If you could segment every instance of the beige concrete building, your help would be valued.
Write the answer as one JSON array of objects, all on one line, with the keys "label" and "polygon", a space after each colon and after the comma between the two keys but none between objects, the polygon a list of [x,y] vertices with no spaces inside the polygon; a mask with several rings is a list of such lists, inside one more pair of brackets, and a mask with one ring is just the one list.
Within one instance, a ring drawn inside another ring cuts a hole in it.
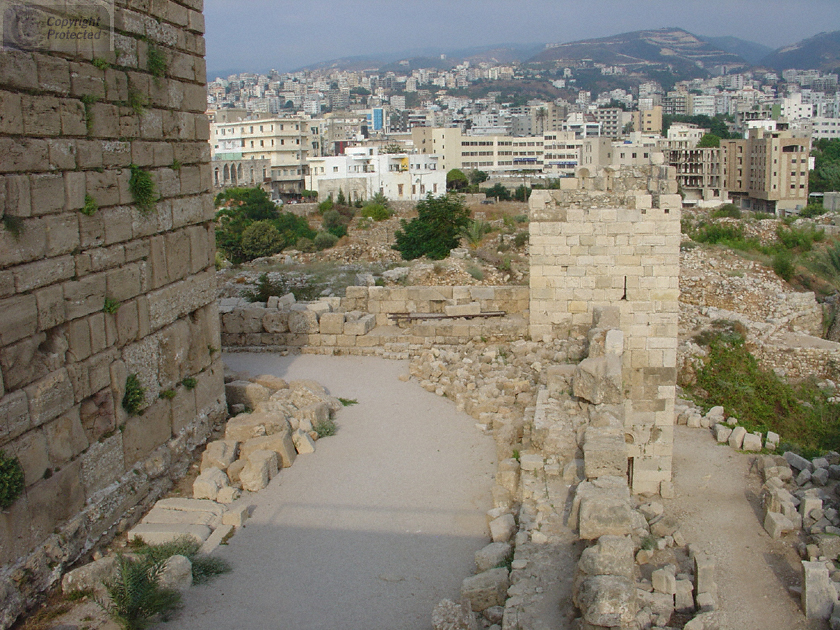
[{"label": "beige concrete building", "polygon": [[484,136],[467,136],[458,128],[441,128],[417,127],[412,130],[412,138],[415,148],[420,153],[440,155],[441,167],[447,171],[455,168],[465,170],[478,169],[491,173],[499,173],[513,171],[542,171],[544,162],[544,137]]},{"label": "beige concrete building", "polygon": [[633,112],[633,129],[638,132],[647,133],[661,133],[662,129],[662,108],[659,104],[650,109]]}]

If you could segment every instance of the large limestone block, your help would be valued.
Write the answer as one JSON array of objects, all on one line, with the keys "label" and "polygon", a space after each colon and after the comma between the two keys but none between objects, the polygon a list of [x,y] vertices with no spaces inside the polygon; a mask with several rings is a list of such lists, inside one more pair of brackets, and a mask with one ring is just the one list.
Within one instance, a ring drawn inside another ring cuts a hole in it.
[{"label": "large limestone block", "polygon": [[740,427],[735,427],[732,432],[729,438],[728,442],[731,447],[737,449],[742,449],[744,439],[747,434],[746,428]]},{"label": "large limestone block", "polygon": [[762,439],[761,434],[749,433],[744,436],[742,444],[742,450],[749,452],[760,452],[762,448]]},{"label": "large limestone block", "polygon": [[277,455],[274,451],[262,450],[258,450],[251,453],[248,457],[248,462],[240,474],[240,481],[244,490],[255,492],[261,490],[266,487],[272,478],[276,475],[278,470],[277,463]]},{"label": "large limestone block", "polygon": [[276,412],[270,413],[259,412],[250,414],[241,414],[229,420],[225,430],[225,439],[240,442],[245,442],[252,438],[281,433],[289,430],[289,423],[283,415]]},{"label": "large limestone block", "polygon": [[432,626],[433,630],[477,630],[478,628],[475,617],[472,612],[469,600],[463,599],[459,602],[455,602],[449,599],[443,599],[437,604],[432,613]]},{"label": "large limestone block", "polygon": [[834,604],[837,600],[837,593],[831,581],[828,568],[824,562],[814,562],[802,561],[802,568],[803,574],[801,600],[802,608],[806,618],[828,620],[831,615]]},{"label": "large limestone block", "polygon": [[778,539],[785,533],[793,530],[794,526],[793,522],[782,514],[775,512],[767,512],[763,525],[768,534],[774,539]]},{"label": "large limestone block", "polygon": [[183,592],[187,590],[191,587],[193,582],[192,573],[192,564],[188,558],[182,555],[173,555],[166,560],[158,576],[158,583],[161,587]]},{"label": "large limestone block", "polygon": [[347,321],[344,326],[344,334],[350,336],[362,336],[373,330],[376,324],[376,316],[371,314],[365,315],[354,321]]},{"label": "large limestone block", "polygon": [[608,355],[595,358],[587,358],[577,366],[573,379],[573,394],[594,404],[618,404],[622,402],[621,360],[617,355]]},{"label": "large limestone block", "polygon": [[627,456],[625,440],[623,434],[613,434],[605,430],[594,430],[590,428],[586,433],[586,440],[583,447],[584,455],[584,466],[586,478],[591,479],[606,476],[619,476],[625,473],[627,468]]},{"label": "large limestone block", "polygon": [[242,458],[248,459],[253,452],[261,450],[273,451],[277,454],[280,465],[285,469],[293,465],[297,455],[297,451],[289,429],[267,436],[253,438],[242,444],[241,453]]},{"label": "large limestone block", "polygon": [[579,534],[582,539],[589,540],[594,540],[604,535],[621,536],[629,535],[632,531],[633,525],[632,511],[627,500],[607,495],[587,497],[580,501],[580,517]]},{"label": "large limestone block", "polygon": [[319,332],[318,314],[309,309],[300,311],[290,311],[288,318],[288,323],[289,331],[294,334],[313,334]]},{"label": "large limestone block", "polygon": [[61,583],[63,595],[69,595],[77,592],[91,590],[100,591],[104,590],[104,582],[113,579],[117,574],[116,556],[107,556],[66,573],[63,577]]},{"label": "large limestone block", "polygon": [[269,311],[262,317],[262,326],[265,331],[271,333],[285,333],[289,331],[289,313],[286,311]]},{"label": "large limestone block", "polygon": [[202,543],[210,536],[211,532],[210,528],[204,525],[153,524],[147,524],[141,523],[128,532],[128,541],[131,542],[139,538],[144,542],[148,544],[162,544],[171,542],[183,536],[189,537],[200,543]]},{"label": "large limestone block", "polygon": [[654,590],[658,592],[670,595],[676,595],[676,579],[673,565],[671,565],[660,569],[653,571],[651,578]]},{"label": "large limestone block", "polygon": [[464,579],[461,588],[461,595],[469,601],[473,611],[478,612],[482,611],[493,606],[504,606],[509,582],[508,570],[504,568],[496,568]]},{"label": "large limestone block", "polygon": [[632,541],[629,537],[621,536],[604,535],[599,538],[597,544],[584,550],[578,564],[580,570],[588,575],[616,575],[632,579],[634,567],[634,546]]},{"label": "large limestone block", "polygon": [[481,306],[479,302],[471,302],[471,303],[460,305],[448,305],[444,307],[445,314],[449,316],[454,316],[477,315],[481,313]]},{"label": "large limestone block", "polygon": [[200,471],[204,472],[207,468],[214,467],[225,471],[231,463],[236,460],[237,454],[237,442],[233,440],[216,440],[208,444],[202,456]]},{"label": "large limestone block", "polygon": [[332,334],[339,335],[344,334],[344,321],[345,317],[344,313],[323,313],[320,318],[319,325],[321,334]]},{"label": "large limestone block", "polygon": [[220,489],[230,485],[227,475],[221,470],[215,467],[209,467],[202,472],[193,482],[193,498],[198,499],[206,499],[214,501],[216,498]]},{"label": "large limestone block", "polygon": [[575,602],[581,611],[586,622],[601,627],[629,627],[634,622],[637,611],[636,591],[634,583],[630,579],[620,576],[605,575],[590,577],[582,581]]},{"label": "large limestone block", "polygon": [[499,542],[493,542],[475,553],[475,562],[479,572],[481,572],[496,568],[503,564],[511,554],[512,548],[510,544]]},{"label": "large limestone block", "polygon": [[315,445],[310,435],[306,432],[299,429],[292,434],[292,439],[298,454],[309,454],[315,452]]},{"label": "large limestone block", "polygon": [[491,535],[493,542],[507,542],[513,537],[516,532],[516,523],[513,514],[503,514],[489,523]]},{"label": "large limestone block", "polygon": [[225,384],[225,392],[228,405],[242,404],[251,409],[255,409],[258,403],[268,401],[271,395],[271,391],[265,387],[261,385],[247,381],[238,380]]}]

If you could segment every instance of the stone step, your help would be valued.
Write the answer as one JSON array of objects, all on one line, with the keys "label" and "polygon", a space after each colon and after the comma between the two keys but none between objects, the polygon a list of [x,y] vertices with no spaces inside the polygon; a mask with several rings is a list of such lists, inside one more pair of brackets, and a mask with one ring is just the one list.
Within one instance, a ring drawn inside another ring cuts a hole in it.
[{"label": "stone step", "polygon": [[181,524],[164,524],[140,523],[127,533],[129,542],[139,539],[148,544],[162,544],[171,542],[183,536],[189,536],[201,544],[211,536],[211,530],[207,525]]},{"label": "stone step", "polygon": [[170,510],[177,510],[187,512],[208,512],[218,516],[222,516],[226,510],[225,506],[219,504],[213,501],[205,499],[175,498],[160,499],[154,506]]},{"label": "stone step", "polygon": [[141,523],[148,524],[173,524],[196,525],[205,525],[214,530],[221,522],[222,517],[211,512],[197,511],[183,511],[164,508],[157,505],[141,520]]}]

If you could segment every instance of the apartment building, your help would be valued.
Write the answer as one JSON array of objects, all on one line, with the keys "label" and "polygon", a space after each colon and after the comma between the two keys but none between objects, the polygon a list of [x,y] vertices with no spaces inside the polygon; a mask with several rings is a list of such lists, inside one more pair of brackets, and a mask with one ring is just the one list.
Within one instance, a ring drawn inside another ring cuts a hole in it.
[{"label": "apartment building", "polygon": [[683,203],[687,205],[701,205],[705,202],[725,202],[728,198],[726,193],[722,158],[723,150],[719,148],[696,148],[696,146],[675,147],[665,148],[664,152],[668,164],[676,168],[677,182],[684,196]]},{"label": "apartment building", "polygon": [[307,189],[317,191],[321,200],[331,195],[336,198],[340,190],[347,199],[352,201],[369,199],[379,192],[393,200],[420,200],[431,194],[437,196],[446,192],[446,170],[440,167],[440,156],[425,154],[391,153],[380,153],[376,147],[352,147],[344,155],[329,157],[317,157],[309,159],[309,171],[306,179]]},{"label": "apartment building", "polygon": [[710,131],[707,129],[701,128],[696,125],[685,123],[674,123],[669,127],[666,138],[660,140],[660,147],[664,150],[676,150],[691,149],[695,148],[703,136]]},{"label": "apartment building", "polygon": [[601,126],[601,135],[608,138],[618,139],[623,134],[624,126],[632,120],[631,114],[619,108],[599,108],[591,112],[595,119]]},{"label": "apartment building", "polygon": [[663,110],[661,105],[656,105],[649,109],[641,109],[632,113],[633,119],[632,119],[634,131],[644,133],[662,133],[662,118]]},{"label": "apartment building", "polygon": [[544,159],[544,136],[526,137],[504,136],[469,136],[464,134],[459,127],[446,128],[416,127],[411,130],[415,149],[422,154],[432,154],[440,156],[440,166],[446,171],[453,169],[477,169],[493,173],[512,171],[542,171]]},{"label": "apartment building", "polygon": [[265,179],[269,181],[272,192],[279,194],[297,194],[303,190],[303,178],[310,149],[309,121],[303,117],[268,117],[243,119],[237,121],[212,123],[210,131],[212,160],[224,160],[229,162],[242,161],[246,172],[250,171],[248,162],[252,160],[265,160],[270,166],[270,171]]},{"label": "apartment building", "polygon": [[796,213],[808,203],[809,146],[811,140],[807,137],[797,137],[789,130],[767,130],[758,128],[749,130],[747,139],[721,140],[722,183],[735,202],[747,209],[775,214]]}]

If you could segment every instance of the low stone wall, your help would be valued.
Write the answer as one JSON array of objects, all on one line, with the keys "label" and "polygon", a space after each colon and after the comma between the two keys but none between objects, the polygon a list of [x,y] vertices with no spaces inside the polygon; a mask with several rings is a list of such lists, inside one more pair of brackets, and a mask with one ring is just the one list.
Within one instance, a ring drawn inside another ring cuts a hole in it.
[{"label": "low stone wall", "polygon": [[[411,347],[421,348],[436,343],[458,344],[472,338],[515,339],[526,335],[528,328],[528,289],[524,287],[348,287],[345,297],[332,297],[309,303],[295,303],[292,295],[272,299],[267,303],[248,303],[241,299],[224,299],[220,305],[222,344],[226,349],[287,348],[306,348],[311,352],[331,353],[340,351],[357,354],[391,354],[408,356]],[[490,311],[505,311],[506,317],[491,318],[416,320],[398,325],[388,317],[394,313],[429,313],[455,316],[480,313]]]}]

